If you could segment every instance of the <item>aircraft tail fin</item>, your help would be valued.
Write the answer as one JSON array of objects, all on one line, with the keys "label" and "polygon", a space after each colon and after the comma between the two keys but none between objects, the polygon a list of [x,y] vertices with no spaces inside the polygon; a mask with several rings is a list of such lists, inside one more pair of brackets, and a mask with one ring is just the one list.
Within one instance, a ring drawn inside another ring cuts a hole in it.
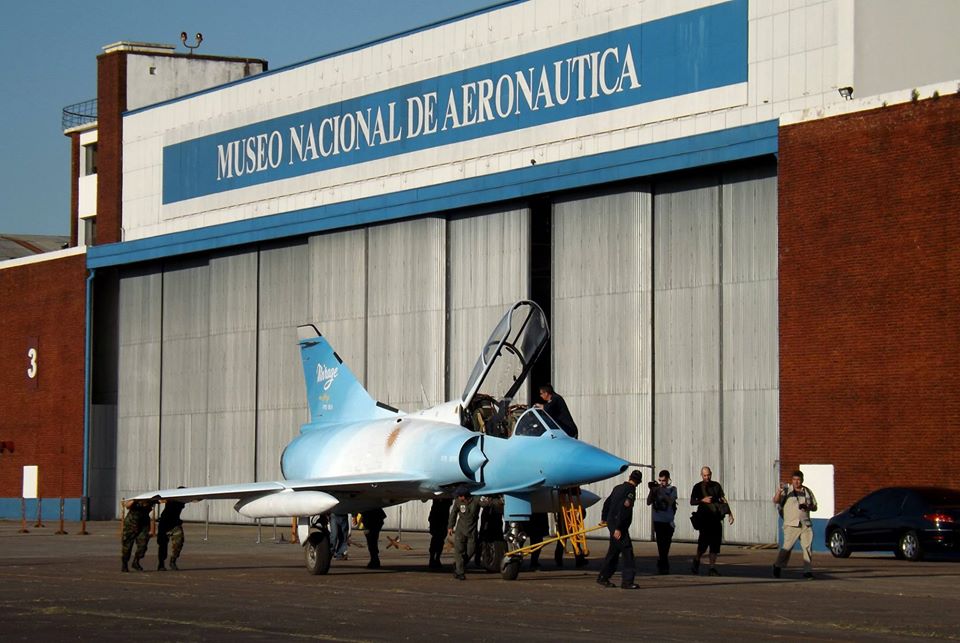
[{"label": "aircraft tail fin", "polygon": [[298,326],[298,336],[305,381],[311,424],[320,425],[383,418],[397,415],[397,410],[373,399],[356,377],[336,353],[332,347],[313,325]]}]

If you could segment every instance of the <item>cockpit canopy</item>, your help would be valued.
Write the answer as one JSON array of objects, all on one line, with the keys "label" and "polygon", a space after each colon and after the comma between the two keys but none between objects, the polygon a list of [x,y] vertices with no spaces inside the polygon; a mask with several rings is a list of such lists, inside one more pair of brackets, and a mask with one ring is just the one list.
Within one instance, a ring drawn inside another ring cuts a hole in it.
[{"label": "cockpit canopy", "polygon": [[461,399],[463,408],[468,408],[477,394],[491,397],[505,408],[510,402],[522,385],[549,338],[549,330],[543,310],[533,301],[522,300],[515,303],[500,321],[485,344],[468,380]]},{"label": "cockpit canopy", "polygon": [[533,437],[537,437],[544,434],[548,430],[556,430],[563,433],[562,429],[551,417],[541,410],[529,409],[517,420],[513,433],[515,435]]}]

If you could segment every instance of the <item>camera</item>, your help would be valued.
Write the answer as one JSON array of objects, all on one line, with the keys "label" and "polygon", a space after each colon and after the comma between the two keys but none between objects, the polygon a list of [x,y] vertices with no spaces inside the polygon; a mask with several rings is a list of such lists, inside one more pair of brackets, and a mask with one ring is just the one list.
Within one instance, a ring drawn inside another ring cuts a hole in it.
[{"label": "camera", "polygon": [[807,504],[806,503],[802,503],[797,507],[802,511],[807,511],[809,508]]},{"label": "camera", "polygon": [[649,481],[648,484],[648,488],[652,490],[652,489],[656,489],[659,485],[658,482],[653,481]]}]

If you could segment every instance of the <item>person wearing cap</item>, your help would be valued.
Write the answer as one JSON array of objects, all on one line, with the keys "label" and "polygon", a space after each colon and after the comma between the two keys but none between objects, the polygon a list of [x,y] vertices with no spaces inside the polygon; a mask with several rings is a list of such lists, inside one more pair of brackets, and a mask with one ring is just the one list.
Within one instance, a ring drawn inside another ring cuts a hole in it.
[{"label": "person wearing cap", "polygon": [[479,514],[481,505],[480,501],[474,498],[467,487],[461,486],[455,490],[455,497],[447,525],[449,534],[453,535],[454,547],[454,577],[459,580],[465,580],[465,562],[474,556]]},{"label": "person wearing cap", "polygon": [[610,579],[616,570],[619,561],[621,563],[621,589],[639,589],[639,585],[635,584],[634,554],[629,529],[632,522],[633,510],[636,500],[636,487],[642,480],[642,473],[638,470],[634,470],[626,481],[615,487],[602,506],[601,520],[605,522],[610,533],[609,548],[596,583],[604,587],[615,587]]}]

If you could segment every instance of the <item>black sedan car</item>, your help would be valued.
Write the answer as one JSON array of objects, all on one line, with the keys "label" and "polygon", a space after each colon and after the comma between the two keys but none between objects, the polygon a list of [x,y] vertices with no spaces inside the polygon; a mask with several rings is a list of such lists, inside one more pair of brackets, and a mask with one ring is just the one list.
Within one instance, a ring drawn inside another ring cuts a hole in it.
[{"label": "black sedan car", "polygon": [[825,533],[826,545],[835,557],[848,557],[852,551],[893,551],[896,557],[913,561],[921,560],[927,551],[960,551],[960,491],[948,488],[932,487],[893,487],[872,492],[829,520]]}]

